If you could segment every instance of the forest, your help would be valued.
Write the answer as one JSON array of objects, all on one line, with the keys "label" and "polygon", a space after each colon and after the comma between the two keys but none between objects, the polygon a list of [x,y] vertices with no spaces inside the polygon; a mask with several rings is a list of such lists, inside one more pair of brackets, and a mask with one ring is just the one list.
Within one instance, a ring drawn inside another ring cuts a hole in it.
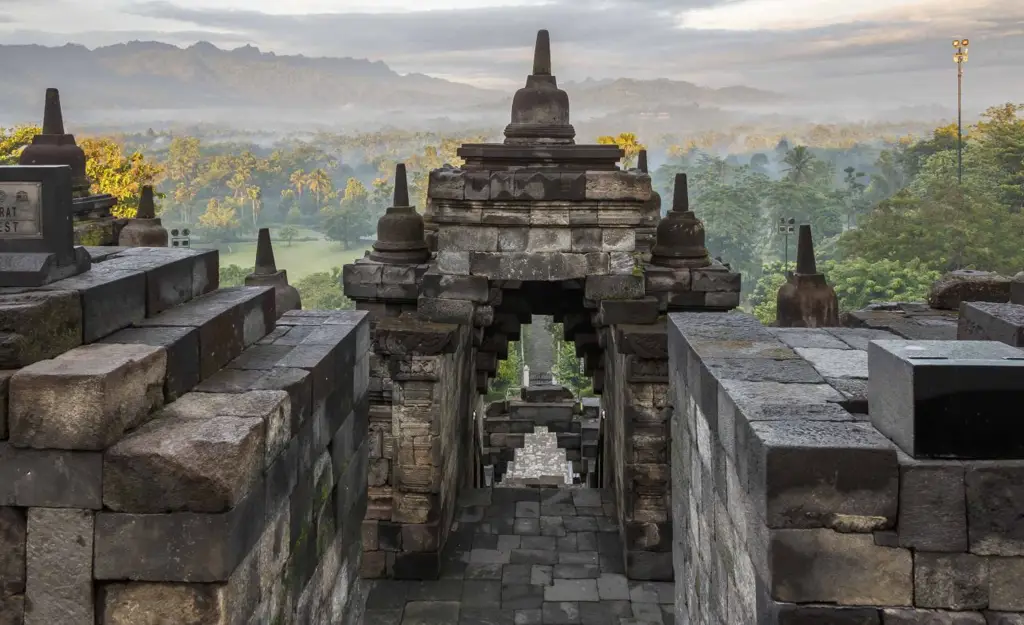
[{"label": "forest", "polygon": [[[706,226],[708,250],[744,275],[744,306],[766,323],[774,322],[776,293],[788,264],[795,265],[795,237],[780,231],[780,221],[813,226],[818,265],[838,291],[842,310],[855,310],[873,302],[922,299],[931,283],[945,271],[962,268],[984,269],[1012,275],[1024,268],[1024,105],[1006,104],[988,109],[978,122],[964,128],[962,181],[958,180],[956,125],[939,125],[926,132],[901,132],[907,125],[811,124],[788,128],[744,126],[687,136],[662,135],[646,141],[626,129],[618,135],[576,139],[618,144],[627,153],[622,166],[633,167],[640,148],[650,151],[654,186],[663,197],[662,211],[671,207],[675,173],[688,173],[691,205]],[[462,143],[496,140],[493,132],[473,129],[447,134],[394,129],[358,134],[309,133],[274,139],[208,127],[196,129],[78,137],[86,153],[94,191],[116,195],[121,215],[132,215],[141,184],[156,184],[164,225],[192,227],[197,247],[218,247],[222,253],[222,283],[237,285],[252,267],[256,229],[272,227],[280,267],[287,269],[308,308],[350,307],[337,282],[341,266],[362,255],[374,238],[377,219],[391,202],[391,176],[398,161],[408,165],[413,203],[424,209],[429,171],[446,163],[460,165],[455,149]],[[0,130],[0,164],[12,164],[38,128],[23,126]],[[572,374],[572,356],[561,378]]]}]

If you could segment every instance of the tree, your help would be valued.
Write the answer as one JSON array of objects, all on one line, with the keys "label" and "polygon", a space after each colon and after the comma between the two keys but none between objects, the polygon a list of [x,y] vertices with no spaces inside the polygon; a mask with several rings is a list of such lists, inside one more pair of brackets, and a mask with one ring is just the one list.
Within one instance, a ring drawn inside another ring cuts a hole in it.
[{"label": "tree", "polygon": [[325,170],[321,168],[318,168],[309,174],[305,181],[306,187],[314,196],[314,205],[318,211],[322,206],[321,202],[322,198],[330,192],[332,187],[331,179]]},{"label": "tree", "polygon": [[916,259],[905,263],[893,260],[869,261],[857,257],[846,261],[826,261],[821,269],[836,291],[841,310],[848,311],[861,309],[872,303],[899,301],[922,301],[926,298],[932,284],[941,277],[940,272],[930,269]]},{"label": "tree", "polygon": [[32,142],[34,136],[41,133],[41,128],[37,126],[24,125],[8,129],[0,127],[0,165],[16,165],[23,149]]},{"label": "tree", "polygon": [[234,287],[244,285],[245,277],[252,273],[253,268],[245,268],[232,264],[233,265],[221,266],[219,270],[219,283],[221,287]]},{"label": "tree", "polygon": [[[752,313],[763,325],[774,325],[777,319],[777,295],[779,290],[786,281],[785,273],[787,268],[782,262],[775,261],[764,265],[762,269],[761,276],[757,281],[749,299],[749,303],[752,309]],[[795,262],[788,265],[788,270],[795,271]]]},{"label": "tree", "polygon": [[321,211],[322,219],[321,230],[327,238],[341,243],[349,249],[360,242],[361,237],[372,234],[377,223],[369,206],[369,193],[363,184],[356,178],[350,178],[346,186],[344,194],[337,208],[325,209]]},{"label": "tree", "polygon": [[640,151],[646,149],[644,145],[640,144],[635,134],[630,132],[623,132],[616,136],[602,136],[597,139],[597,144],[608,145],[616,145],[624,152],[624,156],[622,160],[622,165],[623,169],[630,169],[636,166],[637,159]]},{"label": "tree", "polygon": [[288,225],[281,229],[279,233],[278,233],[280,237],[286,241],[287,246],[291,246],[292,242],[298,235],[298,231],[296,227],[291,225]]},{"label": "tree", "polygon": [[590,380],[584,374],[581,360],[576,354],[575,345],[562,339],[564,335],[564,329],[562,324],[552,324],[548,329],[552,338],[554,355],[553,374],[557,383],[569,389],[576,397],[580,397],[591,387]]},{"label": "tree", "polygon": [[806,146],[798,146],[788,152],[782,162],[786,165],[786,180],[798,184],[808,184],[813,180],[816,158]]},{"label": "tree", "polygon": [[495,378],[491,383],[491,387],[492,393],[504,395],[509,389],[522,387],[522,363],[520,349],[520,344],[517,342],[510,342],[508,346],[508,355],[505,360],[499,361],[497,373]]},{"label": "tree", "polygon": [[118,204],[112,211],[116,217],[131,217],[135,215],[142,186],[153,184],[155,178],[163,172],[162,166],[146,160],[141,152],[133,152],[128,158],[123,155],[121,146],[111,138],[87,138],[81,141],[81,146],[86,156],[86,173],[92,182],[91,192],[95,194],[109,194],[117,198]]},{"label": "tree", "polygon": [[303,308],[310,310],[354,310],[354,303],[344,295],[341,285],[341,268],[335,267],[329,272],[318,272],[307,275],[295,284],[295,288],[299,291]]},{"label": "tree", "polygon": [[235,234],[241,225],[237,216],[237,212],[228,199],[220,201],[214,198],[209,201],[206,212],[199,217],[199,229],[203,238],[215,242],[232,240]]},{"label": "tree", "polygon": [[174,183],[173,200],[179,210],[182,223],[191,223],[191,216],[192,206],[199,192],[199,181],[202,165],[201,142],[199,138],[193,137],[176,137],[171,140],[166,159],[166,172],[169,180]]}]

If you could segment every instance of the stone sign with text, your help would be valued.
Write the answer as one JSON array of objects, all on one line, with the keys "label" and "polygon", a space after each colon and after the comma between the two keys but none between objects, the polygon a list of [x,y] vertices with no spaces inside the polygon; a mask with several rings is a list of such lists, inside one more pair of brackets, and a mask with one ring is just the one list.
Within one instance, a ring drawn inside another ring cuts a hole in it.
[{"label": "stone sign with text", "polygon": [[1,166],[0,171],[0,287],[31,287],[40,286],[81,273],[89,269],[91,264],[88,252],[82,247],[74,245],[71,174],[68,166]]}]

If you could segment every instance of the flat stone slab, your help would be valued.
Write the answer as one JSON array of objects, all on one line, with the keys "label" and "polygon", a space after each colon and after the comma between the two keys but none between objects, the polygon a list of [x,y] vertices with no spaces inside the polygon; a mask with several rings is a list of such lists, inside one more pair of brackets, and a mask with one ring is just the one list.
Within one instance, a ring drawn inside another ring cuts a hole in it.
[{"label": "flat stone slab", "polygon": [[824,378],[845,378],[868,379],[868,360],[866,351],[847,349],[798,348],[794,350],[809,362]]}]

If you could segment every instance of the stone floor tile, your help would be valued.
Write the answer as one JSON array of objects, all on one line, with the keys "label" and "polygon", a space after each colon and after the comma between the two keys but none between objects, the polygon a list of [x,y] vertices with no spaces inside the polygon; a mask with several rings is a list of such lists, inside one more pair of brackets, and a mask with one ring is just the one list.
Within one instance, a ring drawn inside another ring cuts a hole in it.
[{"label": "stone floor tile", "polygon": [[510,610],[500,610],[494,607],[484,608],[470,607],[463,605],[460,611],[460,616],[459,625],[514,625],[514,611]]},{"label": "stone floor tile", "polygon": [[658,599],[658,603],[668,605],[674,605],[675,599],[675,588],[673,583],[669,582],[646,582],[645,585],[648,589],[652,589],[657,593]]},{"label": "stone floor tile", "polygon": [[496,550],[498,549],[499,535],[493,534],[478,534],[474,536],[472,549]]},{"label": "stone floor tile", "polygon": [[417,602],[437,601],[444,602],[461,600],[463,592],[463,580],[428,580],[411,582],[408,594],[408,601]]},{"label": "stone floor tile", "polygon": [[[463,579],[468,566],[467,562],[460,559],[445,559],[441,561],[440,576],[441,579]],[[464,559],[469,560],[469,554],[467,552]]]},{"label": "stone floor tile", "polygon": [[661,608],[662,609],[664,625],[675,625],[675,619],[674,606],[662,605]]},{"label": "stone floor tile", "polygon": [[600,567],[596,564],[558,564],[553,567],[553,578],[558,579],[597,579],[600,574]]},{"label": "stone floor tile", "polygon": [[528,518],[535,519],[540,517],[540,503],[533,501],[523,501],[517,503],[515,515],[518,518]]},{"label": "stone floor tile", "polygon": [[542,504],[541,509],[541,514],[544,516],[576,516],[577,514],[575,506],[570,502],[568,503],[560,503]]},{"label": "stone floor tile", "polygon": [[499,535],[498,538],[496,548],[500,551],[509,551],[520,548],[522,537],[517,535]]},{"label": "stone floor tile", "polygon": [[543,587],[526,584],[502,585],[502,609],[524,610],[531,609],[539,609],[544,601],[545,595]]},{"label": "stone floor tile", "polygon": [[471,580],[463,584],[462,595],[461,599],[463,607],[489,607],[496,609],[500,607],[501,601],[501,591],[502,585],[500,581]]},{"label": "stone floor tile", "polygon": [[533,565],[531,569],[531,576],[530,583],[534,585],[547,586],[552,584],[553,567],[549,565]]},{"label": "stone floor tile", "polygon": [[492,488],[481,488],[479,489],[464,489],[459,493],[458,504],[460,507],[481,506],[486,506],[490,505],[492,498]]},{"label": "stone floor tile", "polygon": [[514,613],[514,625],[542,625],[542,611],[539,609],[532,609],[530,610],[516,610]]},{"label": "stone floor tile", "polygon": [[563,488],[556,488],[554,489],[546,489],[542,491],[540,501],[542,505],[563,503],[567,503],[571,504],[574,492],[575,489]]},{"label": "stone floor tile", "polygon": [[594,551],[598,550],[597,532],[585,531],[587,532],[579,532],[574,535],[577,537],[577,551]]},{"label": "stone floor tile", "polygon": [[604,513],[604,515],[610,518],[617,518],[615,503],[605,502],[602,506]]},{"label": "stone floor tile", "polygon": [[466,580],[502,580],[502,564],[494,564],[474,563],[470,562],[466,567],[464,578]]},{"label": "stone floor tile", "polygon": [[427,602],[410,602],[406,604],[401,625],[451,625],[459,621],[459,602],[443,602],[429,601]]},{"label": "stone floor tile", "polygon": [[514,533],[518,535],[540,535],[540,523],[538,518],[516,518],[514,522]]},{"label": "stone floor tile", "polygon": [[600,506],[576,506],[576,516],[604,517],[604,509]]},{"label": "stone floor tile", "polygon": [[544,588],[544,600],[549,601],[600,601],[596,579],[576,579],[572,580],[560,579],[553,579],[553,585]]},{"label": "stone floor tile", "polygon": [[558,552],[551,550],[521,549],[511,550],[511,563],[536,564],[555,565],[558,560]]},{"label": "stone floor tile", "polygon": [[552,516],[542,515],[540,518],[541,535],[545,536],[560,537],[566,536],[567,533],[564,526],[564,522],[562,516]]},{"label": "stone floor tile", "polygon": [[540,490],[528,488],[503,488],[499,487],[492,489],[491,495],[492,505],[495,503],[510,502],[531,501],[540,502]]},{"label": "stone floor tile", "polygon": [[630,597],[630,591],[628,581],[624,575],[618,574],[602,574],[598,579],[598,590],[601,601],[629,601]]},{"label": "stone floor tile", "polygon": [[618,535],[619,528],[617,522],[611,518],[602,516],[600,517],[594,517],[597,524],[597,530],[600,532],[614,533]]},{"label": "stone floor tile", "polygon": [[601,554],[607,554],[616,553],[621,554],[623,550],[622,544],[618,535],[604,532],[595,534],[597,541],[597,551]]},{"label": "stone floor tile", "polygon": [[502,552],[497,550],[481,549],[473,549],[470,553],[471,558],[470,563],[485,564],[504,564],[510,561],[510,556],[509,552]]},{"label": "stone floor tile", "polygon": [[509,564],[504,566],[501,579],[503,585],[525,585],[530,584],[533,565],[527,564]]},{"label": "stone floor tile", "polygon": [[409,582],[390,580],[380,580],[375,582],[367,597],[366,610],[381,610],[402,609],[407,601],[408,593],[411,585]]},{"label": "stone floor tile", "polygon": [[640,582],[630,582],[630,600],[634,603],[643,603],[658,604],[658,594],[656,589],[652,588],[649,584]]},{"label": "stone floor tile", "polygon": [[403,609],[391,610],[368,610],[364,612],[362,625],[401,625],[403,613]]},{"label": "stone floor tile", "polygon": [[577,538],[578,534],[574,533],[556,539],[556,550],[560,552],[576,552],[578,548]]},{"label": "stone floor tile", "polygon": [[599,565],[599,555],[597,551],[584,551],[582,550],[574,553],[559,553],[558,558],[559,564],[586,564]]},{"label": "stone floor tile", "polygon": [[[587,625],[618,625],[618,617],[606,602],[584,602],[579,604],[581,623]],[[627,609],[630,614],[632,613]]]},{"label": "stone floor tile", "polygon": [[646,622],[663,624],[663,614],[660,606],[656,604],[646,603],[639,603],[633,602],[632,605],[633,614],[636,619]]},{"label": "stone floor tile", "polygon": [[602,573],[625,574],[625,567],[623,557],[621,553],[616,554],[601,554],[599,557],[600,565]]},{"label": "stone floor tile", "polygon": [[459,523],[477,523],[483,520],[485,508],[478,506],[473,506],[460,509],[455,518]]},{"label": "stone floor tile", "polygon": [[563,523],[566,531],[578,532],[587,531],[597,531],[598,527],[597,519],[593,517],[563,516]]},{"label": "stone floor tile", "polygon": [[601,490],[597,489],[577,489],[573,491],[572,496],[574,505],[578,507],[583,506],[600,506],[602,503]]},{"label": "stone floor tile", "polygon": [[523,536],[521,539],[521,545],[519,548],[526,550],[543,550],[552,551],[556,550],[557,540],[562,540],[554,537],[542,536]]},{"label": "stone floor tile", "polygon": [[580,617],[579,604],[576,602],[545,602],[542,607],[542,616],[544,625],[572,625],[581,623]]}]

